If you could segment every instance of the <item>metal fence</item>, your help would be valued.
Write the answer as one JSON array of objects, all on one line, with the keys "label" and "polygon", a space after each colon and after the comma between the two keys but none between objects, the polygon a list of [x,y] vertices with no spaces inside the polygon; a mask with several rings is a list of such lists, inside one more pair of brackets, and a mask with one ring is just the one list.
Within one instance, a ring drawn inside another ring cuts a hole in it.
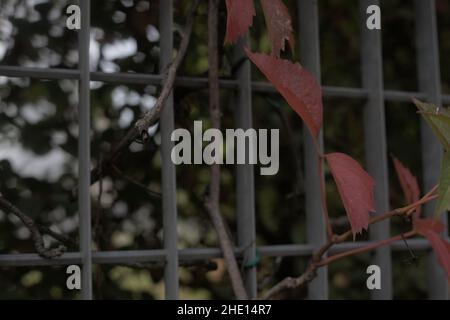
[{"label": "metal fence", "polygon": [[[26,77],[44,79],[77,79],[79,84],[79,220],[80,252],[69,252],[58,258],[50,260],[43,259],[36,254],[0,254],[0,266],[43,266],[79,264],[82,268],[82,299],[92,299],[92,265],[161,261],[165,262],[165,293],[167,299],[178,299],[178,262],[216,258],[222,256],[219,248],[201,248],[177,249],[177,216],[175,166],[170,159],[172,144],[170,134],[174,128],[173,97],[169,97],[161,118],[162,144],[163,243],[165,248],[156,250],[112,251],[91,251],[90,157],[90,81],[127,84],[160,84],[163,76],[131,73],[105,73],[89,71],[90,0],[80,0],[82,28],[79,33],[79,70],[29,68],[10,66],[0,66],[0,75],[10,77]],[[450,103],[450,95],[441,94],[440,71],[435,0],[415,0],[417,57],[418,75],[420,92],[389,91],[383,89],[383,69],[381,31],[366,29],[366,8],[373,4],[379,4],[379,0],[359,0],[361,23],[361,36],[362,88],[335,87],[323,86],[324,96],[365,99],[364,116],[366,155],[368,172],[376,179],[375,197],[378,212],[389,210],[387,156],[384,101],[409,101],[412,96],[438,104]],[[256,249],[263,256],[308,256],[326,240],[320,197],[320,187],[316,174],[318,165],[313,144],[306,131],[304,137],[305,183],[309,186],[306,190],[306,219],[307,243],[255,247],[255,191],[252,165],[237,165],[236,197],[237,237],[236,256],[251,260],[256,256]],[[301,42],[300,61],[320,79],[319,27],[318,0],[298,0],[299,36]],[[252,92],[275,92],[271,84],[251,81],[251,63],[247,61],[240,66],[233,79],[219,80],[222,88],[236,92],[235,125],[244,129],[252,127]],[[435,164],[442,153],[441,147],[424,122],[421,126],[424,190],[429,190],[438,179],[439,169]],[[392,284],[391,251],[408,250],[402,241],[376,251],[373,262],[382,268],[382,289],[373,291],[372,299],[391,299],[393,295]],[[173,50],[173,0],[162,0],[160,4],[160,28],[161,38],[160,63],[162,68],[168,64]],[[428,290],[430,299],[448,299],[448,285],[443,272],[431,252],[428,258]],[[310,284],[309,299],[328,299],[327,268],[321,268],[317,278]],[[190,88],[208,87],[208,78],[177,77],[176,86]],[[250,297],[255,299],[257,292],[257,268],[245,270],[244,279]],[[372,226],[370,232],[371,242],[390,236],[389,221]],[[332,247],[331,254],[362,246],[368,242],[349,242]],[[420,250],[429,249],[429,244],[425,240],[413,239],[408,242],[410,248]],[[242,43],[236,47],[236,59],[243,56]],[[425,214],[431,214],[431,207],[425,206]]]}]

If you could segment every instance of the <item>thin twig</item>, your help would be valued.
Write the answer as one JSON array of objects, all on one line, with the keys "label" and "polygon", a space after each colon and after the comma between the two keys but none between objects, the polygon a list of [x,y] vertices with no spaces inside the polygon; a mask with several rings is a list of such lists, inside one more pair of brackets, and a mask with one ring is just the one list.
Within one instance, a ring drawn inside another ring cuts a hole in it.
[{"label": "thin twig", "polygon": [[43,225],[37,224],[39,231],[43,234],[50,236],[56,240],[70,247],[78,247],[78,242],[67,236],[56,232],[52,230],[48,227]]},{"label": "thin twig", "polygon": [[163,78],[163,86],[160,94],[153,108],[142,116],[118,143],[109,156],[104,158],[91,172],[91,184],[95,183],[98,179],[101,171],[105,172],[110,166],[132,142],[139,138],[146,139],[148,129],[153,125],[157,123],[168,97],[172,91],[176,77],[177,71],[186,54],[190,40],[196,12],[200,2],[200,0],[194,0],[191,9],[187,16],[186,23],[184,30],[181,34],[181,43],[177,54],[168,67]]},{"label": "thin twig", "polygon": [[333,262],[349,256],[362,253],[371,251],[380,247],[388,245],[403,238],[406,239],[416,235],[418,233],[415,231],[411,231],[404,234],[399,235],[386,239],[370,244],[366,246],[354,249],[349,250],[329,257],[320,261],[320,262],[316,263],[316,266],[319,267],[327,265]]},{"label": "thin twig", "polygon": [[[233,250],[233,246],[231,240],[226,231],[225,223],[220,211],[219,200],[220,202],[220,176],[221,172],[220,165],[215,163],[211,167],[211,175],[208,194],[205,197],[205,206],[209,214],[217,233],[222,251],[227,267],[227,269],[236,298],[240,300],[246,300],[248,297]],[[212,128],[220,130],[221,126],[220,94],[219,90],[218,41],[218,0],[210,0],[208,3],[208,49],[209,71],[209,110]]]},{"label": "thin twig", "polygon": [[[24,213],[10,202],[0,193],[0,208],[8,212],[13,214],[19,218],[22,222],[29,230],[31,234],[34,244],[36,250],[39,255],[44,258],[49,259],[57,257],[62,255],[66,250],[65,246],[61,245],[56,248],[45,248],[44,241],[38,226],[33,219]],[[52,231],[49,235],[54,236],[56,233]],[[63,238],[62,236],[58,236],[58,238]]]},{"label": "thin twig", "polygon": [[317,268],[315,264],[311,264],[307,269],[301,276],[296,278],[290,277],[285,278],[270,289],[268,290],[262,298],[263,300],[276,299],[282,295],[282,293],[288,290],[292,290],[303,286],[310,282],[316,276],[316,272]]},{"label": "thin twig", "polygon": [[[320,248],[314,254],[311,263],[303,274],[296,278],[288,277],[284,279],[271,288],[263,295],[262,299],[275,299],[281,296],[283,292],[301,287],[306,285],[315,278],[317,269],[327,265],[337,260],[353,255],[373,250],[382,246],[388,245],[393,242],[402,239],[402,237],[409,238],[417,234],[415,230],[359,248],[350,250],[322,259],[323,256],[333,245],[345,242],[347,240],[352,236],[352,231],[351,229],[339,235],[334,235]],[[407,216],[411,211],[420,206],[437,198],[438,196],[434,194],[437,188],[434,188],[418,201],[412,204],[386,212],[380,215],[371,218],[368,225],[371,225],[396,216]]]},{"label": "thin twig", "polygon": [[113,163],[112,167],[115,173],[116,173],[124,179],[126,180],[132,184],[142,189],[150,196],[157,199],[161,200],[162,196],[161,193],[152,190],[148,187],[142,183],[127,175],[122,171],[115,165]]}]

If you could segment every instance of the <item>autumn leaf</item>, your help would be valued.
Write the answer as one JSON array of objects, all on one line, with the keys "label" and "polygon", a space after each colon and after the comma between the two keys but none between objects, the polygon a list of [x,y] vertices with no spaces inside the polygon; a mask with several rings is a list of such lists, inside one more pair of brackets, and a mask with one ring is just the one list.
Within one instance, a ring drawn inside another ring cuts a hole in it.
[{"label": "autumn leaf", "polygon": [[442,233],[444,231],[445,227],[440,221],[434,219],[428,218],[422,218],[415,220],[413,224],[414,225],[414,229],[419,233],[423,235],[427,232],[430,231],[437,233]]},{"label": "autumn leaf", "polygon": [[354,239],[357,233],[361,233],[363,229],[367,230],[370,218],[369,212],[375,212],[374,197],[374,180],[361,166],[357,161],[346,155],[341,153],[332,153],[325,156],[338,189],[341,198],[347,213],[348,220],[349,219]]},{"label": "autumn leaf", "polygon": [[246,49],[246,52],[250,59],[268,79],[285,99],[294,110],[303,120],[310,131],[313,137],[317,137],[322,125],[323,109],[321,88],[313,75],[298,63],[292,63],[290,61],[259,53],[253,53]]},{"label": "autumn leaf", "polygon": [[279,57],[281,51],[284,51],[285,47],[285,40],[289,41],[291,48],[294,48],[295,42],[293,35],[293,31],[291,18],[288,9],[285,5],[282,0],[261,0],[261,3],[264,14],[267,27],[272,50],[272,55]]},{"label": "autumn leaf", "polygon": [[249,28],[253,23],[253,18],[256,14],[253,0],[226,0],[227,14],[227,25],[225,39],[225,44],[232,43],[236,42],[238,39],[246,34]]},{"label": "autumn leaf", "polygon": [[[409,169],[404,166],[399,160],[392,156],[393,160],[395,169],[400,182],[401,187],[406,198],[407,204],[412,204],[420,200],[420,189],[416,177],[412,175]],[[420,217],[421,208],[422,207],[418,206],[415,211],[413,215],[413,219]]]},{"label": "autumn leaf", "polygon": [[450,111],[446,108],[438,108],[432,104],[422,102],[416,99],[413,100],[413,101],[421,114],[445,148],[448,152],[450,149]]},{"label": "autumn leaf", "polygon": [[426,237],[433,249],[437,257],[438,261],[447,274],[447,279],[450,284],[450,243],[444,239],[439,236],[439,233],[443,232],[445,228],[443,224],[433,219],[418,219],[415,224],[415,230],[425,237]]},{"label": "autumn leaf", "polygon": [[441,168],[438,190],[439,199],[435,216],[437,219],[441,215],[447,210],[450,210],[450,153],[446,152],[442,161]]},{"label": "autumn leaf", "polygon": [[442,238],[437,234],[431,231],[427,231],[424,235],[430,243],[437,257],[437,259],[440,264],[445,271],[447,275],[447,279],[450,284],[450,243]]}]

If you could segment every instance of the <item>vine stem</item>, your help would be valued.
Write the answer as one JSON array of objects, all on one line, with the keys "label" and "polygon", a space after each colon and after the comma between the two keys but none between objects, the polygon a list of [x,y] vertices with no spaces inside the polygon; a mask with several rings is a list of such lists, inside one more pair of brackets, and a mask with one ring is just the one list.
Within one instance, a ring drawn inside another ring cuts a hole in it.
[{"label": "vine stem", "polygon": [[396,241],[413,237],[418,233],[415,230],[386,239],[368,245],[363,247],[349,250],[329,257],[322,260],[316,264],[317,267],[321,267],[346,257],[362,253],[371,251],[380,247],[388,245]]},{"label": "vine stem", "polygon": [[[205,198],[205,206],[216,230],[234,293],[237,299],[242,300],[247,300],[248,296],[233,249],[233,244],[227,231],[227,227],[220,211],[220,189],[221,171],[220,164],[215,163],[211,167],[211,172],[209,186],[209,191]],[[219,81],[218,46],[218,12],[219,0],[210,0],[208,3],[208,51],[209,73],[209,110],[212,128],[220,130],[221,126],[220,94]]]},{"label": "vine stem", "polygon": [[65,236],[52,231],[46,227],[41,227],[29,216],[23,212],[17,207],[8,200],[0,193],[0,209],[6,212],[14,215],[20,219],[23,224],[27,227],[31,234],[32,239],[37,253],[42,257],[48,259],[55,258],[60,256],[66,251],[66,247],[62,245],[55,248],[46,248],[41,232],[45,233],[51,236],[55,239],[61,241],[69,239]]},{"label": "vine stem", "polygon": [[[303,274],[296,278],[288,277],[279,282],[265,293],[261,299],[275,299],[281,296],[284,291],[295,289],[308,284],[316,275],[319,268],[346,257],[370,251],[383,246],[391,244],[393,242],[415,236],[417,233],[415,229],[403,234],[355,249],[353,249],[322,259],[323,255],[326,254],[333,245],[344,242],[353,235],[351,229],[339,235],[334,235],[320,248],[313,254],[312,261]],[[437,186],[433,188],[419,200],[412,204],[386,212],[380,215],[372,217],[369,222],[369,225],[397,216],[408,215],[415,209],[420,206],[437,198],[439,196],[434,194],[437,190]]]},{"label": "vine stem", "polygon": [[[111,165],[128,147],[132,142],[141,137],[144,138],[148,136],[147,132],[148,128],[157,123],[167,100],[173,89],[178,69],[182,63],[187,52],[190,41],[196,14],[201,1],[199,0],[194,0],[189,11],[186,16],[186,22],[184,27],[181,31],[181,41],[176,55],[168,66],[164,73],[161,92],[153,108],[149,111],[142,115],[114,147],[111,153],[103,158],[91,171],[91,185],[98,181],[100,172],[106,172],[110,170]],[[74,198],[78,191],[75,187],[72,193]]]}]

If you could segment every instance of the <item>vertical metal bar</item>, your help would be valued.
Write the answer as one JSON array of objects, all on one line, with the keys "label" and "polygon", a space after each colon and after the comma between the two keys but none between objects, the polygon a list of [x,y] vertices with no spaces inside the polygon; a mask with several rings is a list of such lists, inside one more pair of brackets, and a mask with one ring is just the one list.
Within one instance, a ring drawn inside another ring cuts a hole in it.
[{"label": "vertical metal bar", "polygon": [[[256,257],[256,245],[255,240],[256,236],[255,225],[255,199],[254,176],[254,169],[252,164],[236,164],[236,204],[237,226],[237,240],[239,247],[244,248],[243,257],[243,261],[248,262],[254,261]],[[250,61],[246,60],[240,67],[236,74],[236,78],[238,82],[237,94],[235,108],[236,127],[245,130],[252,128],[253,123],[252,116],[251,66]],[[257,298],[257,268],[254,266],[244,271],[244,280],[249,299]],[[238,62],[245,57],[243,49],[249,39],[242,39],[235,48],[235,61]]]},{"label": "vertical metal bar", "polygon": [[[369,173],[375,180],[375,198],[377,214],[380,214],[389,210],[389,188],[387,158],[386,129],[385,126],[385,109],[383,91],[382,34],[382,30],[369,30],[366,25],[367,17],[367,8],[371,5],[379,5],[379,0],[360,0],[361,38],[362,86],[368,93],[368,99],[364,111],[365,143],[367,168]],[[392,269],[390,247],[384,247],[376,250],[373,262],[381,268],[381,290],[375,290],[371,291],[372,299],[392,299]],[[387,220],[370,226],[370,238],[375,241],[389,238],[390,234],[390,222]]]},{"label": "vertical metal bar", "polygon": [[[437,105],[442,105],[440,69],[436,9],[434,0],[415,0],[416,22],[416,39],[418,58],[417,62],[419,86],[420,91],[426,94],[428,101]],[[438,183],[440,171],[439,166],[439,161],[442,157],[443,153],[442,147],[426,123],[422,118],[421,129],[422,153],[424,184],[424,191],[428,190]],[[428,260],[428,286],[430,299],[448,299],[448,284],[443,270],[438,264],[434,253],[430,253]],[[424,209],[425,215],[429,216],[433,215],[435,203],[426,204]],[[443,222],[446,224],[446,215],[442,215]]]},{"label": "vertical metal bar", "polygon": [[79,69],[80,73],[79,88],[79,138],[78,145],[79,167],[79,192],[78,196],[79,216],[79,238],[82,267],[82,284],[81,295],[82,299],[88,300],[92,299],[92,279],[91,234],[91,214],[90,191],[90,90],[90,70],[89,59],[90,37],[90,0],[80,0],[81,18],[81,29],[79,32]]},{"label": "vertical metal bar", "polygon": [[[327,239],[326,234],[326,230],[321,199],[319,168],[318,156],[312,138],[309,133],[308,130],[304,129],[304,153],[305,165],[306,205],[306,219],[307,241],[316,248],[324,244]],[[321,73],[320,66],[319,20],[318,11],[318,0],[298,0],[299,20],[299,35],[301,63],[316,76],[319,82]],[[318,276],[309,284],[308,299],[328,299],[328,271],[325,267],[318,270]],[[323,137],[321,132],[319,140],[321,145],[323,145]]]},{"label": "vertical metal bar", "polygon": [[[173,143],[170,138],[174,128],[173,92],[171,93],[162,112],[160,124],[161,124],[162,144],[161,150],[162,162],[162,196],[163,218],[163,240],[166,253],[165,278],[165,291],[166,299],[178,299],[179,284],[178,277],[178,255],[177,244],[178,240],[177,227],[176,179],[176,173],[175,166],[171,159],[171,151],[173,147]],[[160,73],[163,73],[165,68],[170,64],[172,58],[173,48],[173,0],[159,0],[160,12],[160,32],[161,36],[160,41]]]}]

